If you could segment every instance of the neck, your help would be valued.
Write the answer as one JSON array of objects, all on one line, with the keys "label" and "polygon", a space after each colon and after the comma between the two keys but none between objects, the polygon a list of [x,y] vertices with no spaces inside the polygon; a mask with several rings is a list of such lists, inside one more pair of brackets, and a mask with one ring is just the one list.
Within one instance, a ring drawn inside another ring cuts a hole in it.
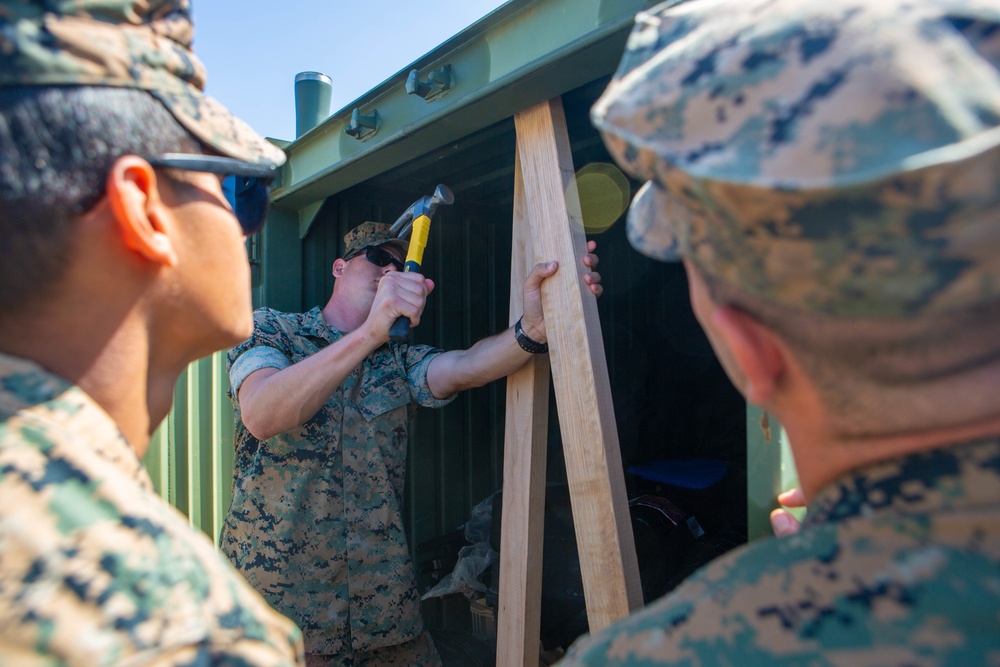
[{"label": "neck", "polygon": [[332,328],[344,333],[349,333],[361,327],[368,317],[370,310],[364,311],[356,304],[347,299],[340,296],[335,289],[328,302],[321,311],[324,319]]},{"label": "neck", "polygon": [[799,476],[799,483],[808,503],[825,486],[854,470],[883,461],[937,449],[943,449],[982,438],[1000,437],[1000,416],[971,424],[929,431],[873,437],[856,437],[834,441],[822,446],[796,434],[788,433]]},{"label": "neck", "polygon": [[794,357],[789,355],[775,393],[764,407],[777,417],[788,435],[800,484],[807,501],[825,486],[856,469],[882,461],[939,448],[944,448],[977,439],[1000,435],[1000,410],[996,404],[993,391],[1000,376],[994,366],[976,367],[962,373],[901,383],[876,385],[843,383],[838,388],[840,399],[825,398]]},{"label": "neck", "polygon": [[[147,327],[136,314],[126,309],[115,312],[107,308],[98,310],[79,307],[32,316],[16,318],[17,326],[0,328],[0,350],[33,361],[49,371],[78,386],[105,410],[140,457],[144,455],[148,447],[151,431],[169,411],[175,383],[184,365],[158,366],[150,356],[151,345]],[[67,331],[88,332],[84,335],[67,335]],[[27,331],[32,332],[30,338],[23,334]]]},{"label": "neck", "polygon": [[945,448],[977,439],[1000,436],[1000,416],[992,416],[964,423],[935,428],[913,429],[905,431],[864,435],[839,433],[827,428],[829,422],[821,418],[812,419],[789,417],[785,427],[794,457],[800,485],[808,502],[824,487],[853,470],[883,461],[931,450]]}]

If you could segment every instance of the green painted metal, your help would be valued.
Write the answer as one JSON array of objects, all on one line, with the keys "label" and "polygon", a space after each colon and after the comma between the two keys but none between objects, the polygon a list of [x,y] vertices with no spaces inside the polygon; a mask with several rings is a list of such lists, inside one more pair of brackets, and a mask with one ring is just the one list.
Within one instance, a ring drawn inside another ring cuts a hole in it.
[{"label": "green painted metal", "polygon": [[[396,166],[418,155],[459,139],[499,121],[528,106],[563,93],[614,71],[636,12],[652,4],[644,0],[513,0],[329,117],[325,122],[287,146],[288,162],[272,198],[277,207],[300,211],[331,195]],[[406,82],[413,68],[423,77],[449,65],[455,86],[446,94],[429,103],[407,92]],[[378,111],[379,131],[362,142],[344,132],[358,115],[370,115]],[[316,211],[300,218],[299,236],[305,237]]]},{"label": "green painted metal", "polygon": [[[290,156],[275,190],[267,226],[252,243],[253,303],[297,312],[325,302],[333,285],[329,267],[339,254],[342,234],[363,219],[391,221],[429,186],[443,181],[465,198],[435,224],[449,233],[432,234],[431,274],[440,283],[416,339],[450,349],[462,347],[505,326],[511,196],[494,188],[513,188],[513,113],[558,94],[567,98],[577,166],[608,158],[585,113],[618,63],[635,12],[653,4],[644,0],[513,0],[393,76],[292,142],[276,141]],[[502,383],[467,393],[443,411],[422,411],[416,419],[409,466],[411,479],[406,496],[411,547],[438,537],[466,520],[468,507],[497,486],[502,465]],[[145,460],[159,492],[213,538],[217,537],[231,494],[233,421],[223,354],[192,364],[177,386],[174,409],[156,434]],[[628,331],[672,321],[670,291],[641,292],[646,299],[659,293],[658,319],[633,304],[632,291],[655,275],[671,280],[664,267],[647,263],[629,248],[619,224],[602,238],[602,271],[610,288],[600,304],[611,369],[622,402],[642,388],[635,386],[636,369],[648,368]],[[769,440],[758,409],[746,407],[747,511],[750,540],[770,533],[767,517],[777,492],[793,481],[782,431],[771,419]],[[406,80],[414,68],[421,82],[450,64],[454,86],[428,101],[406,91]],[[362,142],[344,133],[356,108],[361,115],[379,111],[379,131]],[[621,441],[643,447],[640,417],[619,421],[636,432]],[[430,553],[416,557],[418,566],[433,558]],[[735,418],[744,419],[742,405]]]},{"label": "green painted metal", "polygon": [[421,79],[419,69],[412,69],[405,83],[406,92],[411,95],[416,95],[427,102],[431,102],[448,93],[454,84],[454,79],[451,65],[446,65],[442,68],[428,72],[426,80]]},{"label": "green painted metal", "polygon": [[[303,276],[302,243],[299,237],[297,223],[301,212],[272,209],[268,215],[268,221],[256,239],[258,268],[252,272],[252,288],[254,308],[265,305],[289,312],[303,310],[302,291]],[[323,202],[318,202],[307,207],[313,217],[321,209]]]},{"label": "green painted metal", "polygon": [[[191,364],[180,377],[175,388],[173,409],[152,436],[144,461],[158,493],[188,517],[191,524],[217,541],[231,498],[234,432],[233,408],[227,394],[229,390],[225,350]],[[255,307],[264,304],[290,311],[301,310],[302,274],[301,245],[295,224],[296,214],[283,211],[272,211],[263,231],[248,242],[252,272],[252,290]],[[269,270],[261,270],[266,261]]]},{"label": "green painted metal", "polygon": [[770,511],[777,507],[776,495],[794,481],[787,472],[793,469],[788,460],[790,456],[784,430],[776,420],[757,406],[747,404],[747,497],[748,541],[772,535],[769,519]]},{"label": "green painted metal", "polygon": [[308,71],[297,74],[294,81],[296,121],[296,136],[301,136],[322,122],[329,114],[332,90],[331,80],[327,75],[317,72]]},{"label": "green painted metal", "polygon": [[173,409],[153,435],[144,462],[158,493],[188,517],[191,524],[217,541],[231,498],[234,423],[232,407],[227,395],[229,385],[225,369],[225,352],[220,352],[190,365],[182,375],[175,389]]},{"label": "green painted metal", "polygon": [[[773,417],[756,406],[747,404],[747,465],[748,487],[747,493],[748,539],[752,540],[773,535],[769,519],[770,512],[779,506],[775,497],[781,492],[798,486],[798,477],[786,431]],[[800,520],[805,517],[805,509],[800,508],[791,510]]]}]

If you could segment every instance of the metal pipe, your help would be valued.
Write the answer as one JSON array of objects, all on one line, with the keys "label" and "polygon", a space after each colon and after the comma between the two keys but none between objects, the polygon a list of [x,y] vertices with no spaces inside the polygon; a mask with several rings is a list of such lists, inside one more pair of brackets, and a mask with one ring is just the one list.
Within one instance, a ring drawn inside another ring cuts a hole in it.
[{"label": "metal pipe", "polygon": [[296,74],[294,81],[295,95],[296,129],[296,138],[300,137],[318,125],[329,116],[332,90],[332,81],[330,77],[320,72],[307,71]]}]

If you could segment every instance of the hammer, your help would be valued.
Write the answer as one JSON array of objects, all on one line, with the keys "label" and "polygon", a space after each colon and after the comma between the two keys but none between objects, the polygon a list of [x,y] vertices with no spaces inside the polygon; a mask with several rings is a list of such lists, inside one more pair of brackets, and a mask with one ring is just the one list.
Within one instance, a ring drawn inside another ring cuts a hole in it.
[{"label": "hammer", "polygon": [[[428,237],[431,219],[440,205],[451,205],[454,201],[454,195],[446,185],[439,184],[432,196],[423,196],[409,207],[390,228],[389,233],[399,238],[405,238],[410,235],[408,252],[404,265],[404,272],[419,272]],[[390,340],[398,343],[408,340],[410,332],[410,319],[401,315],[392,325],[389,332]]]}]

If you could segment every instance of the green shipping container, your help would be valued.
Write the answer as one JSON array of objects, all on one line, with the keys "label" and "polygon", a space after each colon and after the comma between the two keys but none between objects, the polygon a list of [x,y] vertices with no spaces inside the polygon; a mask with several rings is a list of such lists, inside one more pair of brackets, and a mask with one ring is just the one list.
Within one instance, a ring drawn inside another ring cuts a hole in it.
[{"label": "green shipping container", "polygon": [[[626,473],[629,495],[661,494],[699,519],[711,543],[704,555],[769,533],[767,517],[777,492],[795,481],[779,426],[743,400],[728,381],[691,312],[683,268],[649,260],[633,250],[625,239],[623,210],[638,185],[615,170],[588,113],[618,64],[635,13],[653,5],[642,0],[513,0],[327,118],[292,142],[280,142],[290,158],[273,193],[272,212],[263,233],[249,242],[255,304],[296,312],[326,303],[332,288],[331,264],[341,255],[343,234],[365,220],[392,222],[414,201],[443,182],[455,192],[455,205],[440,208],[432,226],[423,270],[438,283],[413,339],[447,349],[463,348],[506,327],[508,319],[516,112],[558,95],[563,99],[588,236],[598,241],[605,292],[599,306],[624,467],[639,470],[697,460],[712,461],[726,469],[723,481],[702,490]],[[420,410],[411,425],[405,519],[421,590],[433,585],[462,543],[458,532],[473,506],[500,488],[503,463],[504,382],[466,392],[444,410]],[[161,493],[191,517],[192,523],[216,538],[230,497],[233,423],[223,354],[194,364],[177,387],[175,408],[156,436],[146,460]],[[428,604],[425,616],[432,627],[470,628],[468,605],[463,599]],[[557,490],[565,479],[554,394],[550,411],[548,481]],[[640,569],[652,567],[647,556],[640,551]],[[317,115],[300,109],[299,119]]]}]

